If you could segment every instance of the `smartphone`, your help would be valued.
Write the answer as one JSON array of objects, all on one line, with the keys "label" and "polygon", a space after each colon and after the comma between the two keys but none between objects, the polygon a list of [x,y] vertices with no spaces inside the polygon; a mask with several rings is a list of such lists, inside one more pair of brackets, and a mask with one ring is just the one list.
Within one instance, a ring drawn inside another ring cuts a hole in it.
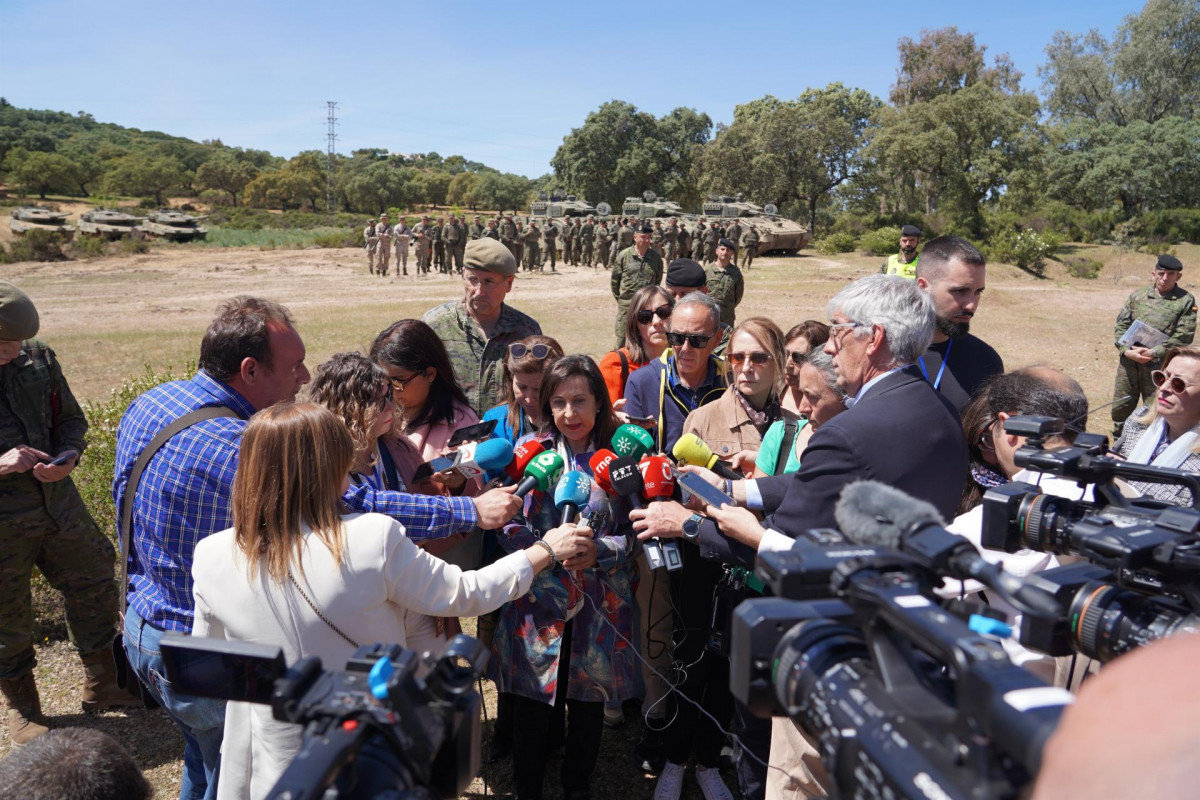
[{"label": "smartphone", "polygon": [[628,418],[628,423],[647,429],[657,428],[658,422],[654,417],[631,417]]},{"label": "smartphone", "polygon": [[497,420],[489,420],[456,430],[447,442],[447,447],[454,448],[466,442],[483,441],[491,437],[497,425]]},{"label": "smartphone", "polygon": [[54,459],[45,463],[49,466],[57,466],[62,465],[77,457],[78,453],[73,450],[67,450]]},{"label": "smartphone", "polygon": [[204,697],[270,704],[275,681],[285,674],[286,668],[282,647],[176,634],[167,634],[162,637],[160,648],[169,681],[177,692]]},{"label": "smartphone", "polygon": [[697,474],[676,471],[675,475],[677,484],[681,487],[687,495],[694,495],[698,497],[710,506],[718,508],[723,504],[735,505],[732,497],[720,490],[714,487]]}]

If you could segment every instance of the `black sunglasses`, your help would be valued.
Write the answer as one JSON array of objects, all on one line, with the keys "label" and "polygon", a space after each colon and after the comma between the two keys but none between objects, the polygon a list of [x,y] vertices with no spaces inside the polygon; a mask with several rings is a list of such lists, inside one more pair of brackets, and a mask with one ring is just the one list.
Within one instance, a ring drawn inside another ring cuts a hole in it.
[{"label": "black sunglasses", "polygon": [[716,333],[708,335],[667,332],[666,337],[668,344],[673,348],[677,349],[683,346],[686,341],[693,349],[700,349],[706,346]]},{"label": "black sunglasses", "polygon": [[797,367],[803,366],[807,359],[807,353],[803,353],[798,351],[789,351],[788,356],[791,362]]},{"label": "black sunglasses", "polygon": [[671,317],[673,309],[673,305],[663,305],[654,309],[645,309],[639,310],[636,314],[636,319],[639,324],[649,324],[656,314],[660,320],[666,320]]},{"label": "black sunglasses", "polygon": [[543,344],[535,344],[531,346],[527,346],[522,343],[515,343],[508,346],[509,352],[513,358],[521,358],[528,354],[539,360],[544,359],[550,354],[551,350],[550,346]]}]

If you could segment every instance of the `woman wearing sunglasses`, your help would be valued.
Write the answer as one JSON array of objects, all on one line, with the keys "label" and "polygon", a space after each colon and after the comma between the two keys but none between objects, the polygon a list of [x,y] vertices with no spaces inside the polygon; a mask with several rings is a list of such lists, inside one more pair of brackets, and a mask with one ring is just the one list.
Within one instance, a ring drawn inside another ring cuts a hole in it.
[{"label": "woman wearing sunglasses", "polygon": [[[1166,353],[1161,368],[1151,373],[1151,379],[1157,389],[1152,402],[1136,411],[1126,422],[1122,436],[1114,446],[1114,450],[1131,462],[1173,468],[1200,474],[1200,346],[1186,346],[1171,349]],[[1172,485],[1128,481],[1132,487],[1143,494],[1178,506],[1191,506],[1193,499],[1189,489]]]},{"label": "woman wearing sunglasses", "polygon": [[[754,477],[793,473],[799,469],[801,455],[812,436],[821,426],[846,409],[845,401],[846,393],[836,382],[836,373],[831,356],[817,345],[800,359],[800,365],[796,370],[796,386],[800,396],[797,412],[800,418],[796,420],[788,418],[789,410],[783,409],[784,418],[774,422],[763,437],[762,444],[755,462]],[[789,362],[789,371],[796,358],[792,356]]]},{"label": "woman wearing sunglasses", "polygon": [[666,332],[674,304],[672,295],[658,285],[643,287],[636,292],[631,300],[625,327],[625,345],[619,349],[611,351],[600,360],[599,365],[614,410],[619,412],[623,409],[626,384],[630,373],[660,356],[667,347]]},{"label": "woman wearing sunglasses", "polygon": [[508,346],[503,362],[504,396],[505,402],[490,409],[483,416],[483,421],[497,421],[493,435],[515,443],[523,437],[542,429],[544,425],[539,399],[539,392],[544,372],[559,358],[563,356],[561,345],[553,338],[534,334]]},{"label": "woman wearing sunglasses", "polygon": [[811,319],[798,324],[788,331],[785,337],[785,353],[787,360],[785,375],[785,385],[781,398],[781,405],[785,410],[799,414],[802,393],[798,385],[799,372],[806,355],[814,350],[820,350],[828,339],[830,327],[826,323]]}]

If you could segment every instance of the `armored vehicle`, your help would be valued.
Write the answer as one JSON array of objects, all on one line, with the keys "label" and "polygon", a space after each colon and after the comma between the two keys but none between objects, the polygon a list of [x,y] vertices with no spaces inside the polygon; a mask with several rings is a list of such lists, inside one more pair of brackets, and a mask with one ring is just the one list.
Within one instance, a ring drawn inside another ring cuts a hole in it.
[{"label": "armored vehicle", "polygon": [[43,230],[63,234],[67,241],[71,240],[75,232],[75,228],[66,222],[69,214],[35,206],[28,206],[11,210],[10,227],[14,235],[20,236],[31,230]]},{"label": "armored vehicle", "polygon": [[96,209],[82,214],[78,226],[79,234],[103,237],[107,239],[118,239],[125,236],[141,236],[137,225],[145,219],[114,209]]},{"label": "armored vehicle", "polygon": [[543,193],[539,193],[539,199],[531,204],[530,217],[558,219],[573,217],[586,217],[590,215],[597,217],[606,217],[611,211],[611,207],[606,203],[602,202],[593,207],[585,200],[579,199],[573,195],[562,196],[558,192],[554,192],[548,197]]},{"label": "armored vehicle", "polygon": [[688,214],[676,203],[665,198],[660,198],[652,190],[646,190],[641,197],[626,197],[622,207],[622,216],[635,218],[674,217],[682,219],[694,216]]},{"label": "armored vehicle", "polygon": [[711,196],[702,206],[702,216],[706,219],[719,218],[723,220],[737,219],[742,226],[752,225],[759,234],[758,253],[763,254],[770,252],[781,252],[793,255],[810,242],[811,238],[809,231],[791,219],[780,216],[774,203],[760,206],[744,200],[741,194],[736,197],[724,196]]},{"label": "armored vehicle", "polygon": [[175,241],[186,241],[205,238],[208,230],[196,224],[207,216],[194,216],[178,211],[167,209],[161,209],[150,214],[148,218],[137,228],[148,236]]}]

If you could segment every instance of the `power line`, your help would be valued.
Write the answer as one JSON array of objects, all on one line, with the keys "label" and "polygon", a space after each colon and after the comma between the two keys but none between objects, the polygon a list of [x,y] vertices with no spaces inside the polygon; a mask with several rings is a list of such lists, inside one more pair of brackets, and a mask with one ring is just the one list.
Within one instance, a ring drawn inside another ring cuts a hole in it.
[{"label": "power line", "polygon": [[337,135],[336,130],[337,121],[336,112],[337,103],[333,101],[327,101],[327,121],[328,125],[327,134],[327,182],[326,191],[327,211],[332,216],[336,211],[336,199],[335,195],[334,164]]}]

